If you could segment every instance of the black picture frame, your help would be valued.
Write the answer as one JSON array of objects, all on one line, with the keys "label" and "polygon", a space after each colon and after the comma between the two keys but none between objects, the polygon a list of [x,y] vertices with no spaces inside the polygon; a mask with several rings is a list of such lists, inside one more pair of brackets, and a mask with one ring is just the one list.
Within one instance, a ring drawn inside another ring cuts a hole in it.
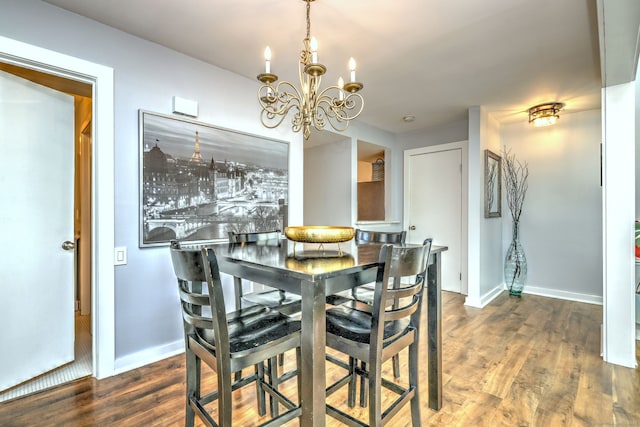
[{"label": "black picture frame", "polygon": [[502,173],[502,157],[487,149],[485,150],[484,173],[484,196],[485,218],[494,218],[501,217],[501,205]]},{"label": "black picture frame", "polygon": [[139,110],[139,219],[139,244],[141,248],[168,245],[171,239],[196,242],[227,239],[227,232],[284,230],[288,220],[289,162],[289,143],[224,128],[185,118]]}]

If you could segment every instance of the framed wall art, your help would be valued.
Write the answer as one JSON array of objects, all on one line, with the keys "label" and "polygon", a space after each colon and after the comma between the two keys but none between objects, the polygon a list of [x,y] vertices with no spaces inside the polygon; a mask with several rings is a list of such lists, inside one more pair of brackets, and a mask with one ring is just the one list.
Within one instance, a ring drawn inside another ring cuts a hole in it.
[{"label": "framed wall art", "polygon": [[494,153],[489,150],[485,150],[484,174],[485,218],[490,218],[501,217],[501,201],[502,167],[502,157]]},{"label": "framed wall art", "polygon": [[139,110],[139,125],[140,163],[139,167],[140,205],[139,246],[144,247],[166,245],[173,239],[190,241],[227,240],[227,232],[284,230],[288,217],[288,165],[289,143],[222,128],[184,118]]}]

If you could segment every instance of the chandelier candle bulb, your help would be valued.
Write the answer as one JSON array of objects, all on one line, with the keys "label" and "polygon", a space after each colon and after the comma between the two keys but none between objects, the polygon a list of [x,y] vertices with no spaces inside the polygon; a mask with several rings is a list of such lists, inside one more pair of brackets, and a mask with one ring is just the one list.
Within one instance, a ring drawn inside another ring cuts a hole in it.
[{"label": "chandelier candle bulb", "polygon": [[271,55],[271,51],[269,47],[270,46],[267,46],[264,52],[265,62],[265,73],[268,74],[271,72],[270,67]]},{"label": "chandelier candle bulb", "polygon": [[342,77],[339,77],[338,81],[339,93],[339,100],[342,101],[344,100],[344,93],[343,89],[344,85],[344,81]]},{"label": "chandelier candle bulb", "polygon": [[356,68],[356,62],[352,56],[349,61],[350,77],[350,81],[352,82],[356,82],[356,76],[355,72]]},{"label": "chandelier candle bulb", "polygon": [[311,63],[316,64],[318,63],[318,56],[317,52],[318,48],[318,43],[316,38],[315,37],[311,37],[310,44],[312,53],[311,58]]}]

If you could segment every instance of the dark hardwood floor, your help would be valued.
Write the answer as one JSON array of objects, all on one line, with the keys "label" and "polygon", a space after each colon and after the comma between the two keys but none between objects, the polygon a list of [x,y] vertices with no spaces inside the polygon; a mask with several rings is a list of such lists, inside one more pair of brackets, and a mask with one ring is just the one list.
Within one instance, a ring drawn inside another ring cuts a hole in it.
[{"label": "dark hardwood floor", "polygon": [[[503,294],[482,310],[463,306],[464,296],[444,292],[443,300],[443,347],[444,397],[442,411],[435,412],[427,408],[426,386],[421,388],[423,426],[640,426],[640,370],[605,364],[600,357],[600,328],[603,309],[599,306],[527,295],[519,299]],[[0,404],[0,426],[181,426],[184,421],[184,356],[180,355],[100,381],[87,378],[29,396]],[[250,426],[258,419],[253,385],[235,393],[234,426]],[[410,425],[409,411],[406,407],[390,424],[394,426]],[[289,381],[283,389],[295,397],[295,381]],[[330,379],[341,373],[333,366],[327,374]],[[206,386],[213,387],[215,374],[211,373]],[[337,393],[330,399],[335,403],[345,398]],[[327,425],[340,425],[334,420],[327,417]],[[293,355],[287,355],[287,364],[293,364]],[[354,415],[363,416],[362,410],[355,410]]]}]

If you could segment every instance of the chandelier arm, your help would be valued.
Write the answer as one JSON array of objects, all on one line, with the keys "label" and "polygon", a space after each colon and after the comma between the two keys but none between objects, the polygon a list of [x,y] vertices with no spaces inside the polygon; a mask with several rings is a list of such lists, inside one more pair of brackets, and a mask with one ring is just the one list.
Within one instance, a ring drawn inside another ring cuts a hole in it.
[{"label": "chandelier arm", "polygon": [[277,84],[274,89],[273,85],[265,84],[259,89],[258,96],[262,110],[260,118],[263,125],[268,128],[274,128],[280,125],[289,114],[292,108],[298,111],[292,116],[292,130],[297,133],[302,128],[304,120],[302,112],[302,101],[301,94],[294,85],[287,81],[282,81]]},{"label": "chandelier arm", "polygon": [[[339,99],[339,95],[341,89],[337,86],[331,86],[324,89],[317,97],[316,105],[325,104],[330,113],[327,113],[329,117],[335,116],[339,118],[339,120],[352,120],[358,117],[363,110],[364,104],[364,98],[358,93],[347,93],[345,97],[343,90],[344,99]],[[333,97],[328,93],[332,91],[337,91],[338,97]]]},{"label": "chandelier arm", "polygon": [[298,105],[294,104],[290,104],[285,108],[278,110],[278,112],[271,111],[267,109],[262,110],[260,118],[263,125],[268,128],[275,128],[281,124],[288,115],[290,110],[294,108],[299,111],[294,114],[294,119],[291,119],[293,123],[295,120],[295,116],[299,116],[300,114]]},{"label": "chandelier arm", "polygon": [[347,129],[351,120],[358,116],[362,112],[363,106],[363,98],[358,94],[349,94],[343,100],[330,96],[327,92],[332,89],[339,90],[339,87],[331,87],[322,91],[320,96],[317,99],[316,106],[313,117],[315,127],[320,130],[324,129],[328,122],[335,131],[343,131]]}]

